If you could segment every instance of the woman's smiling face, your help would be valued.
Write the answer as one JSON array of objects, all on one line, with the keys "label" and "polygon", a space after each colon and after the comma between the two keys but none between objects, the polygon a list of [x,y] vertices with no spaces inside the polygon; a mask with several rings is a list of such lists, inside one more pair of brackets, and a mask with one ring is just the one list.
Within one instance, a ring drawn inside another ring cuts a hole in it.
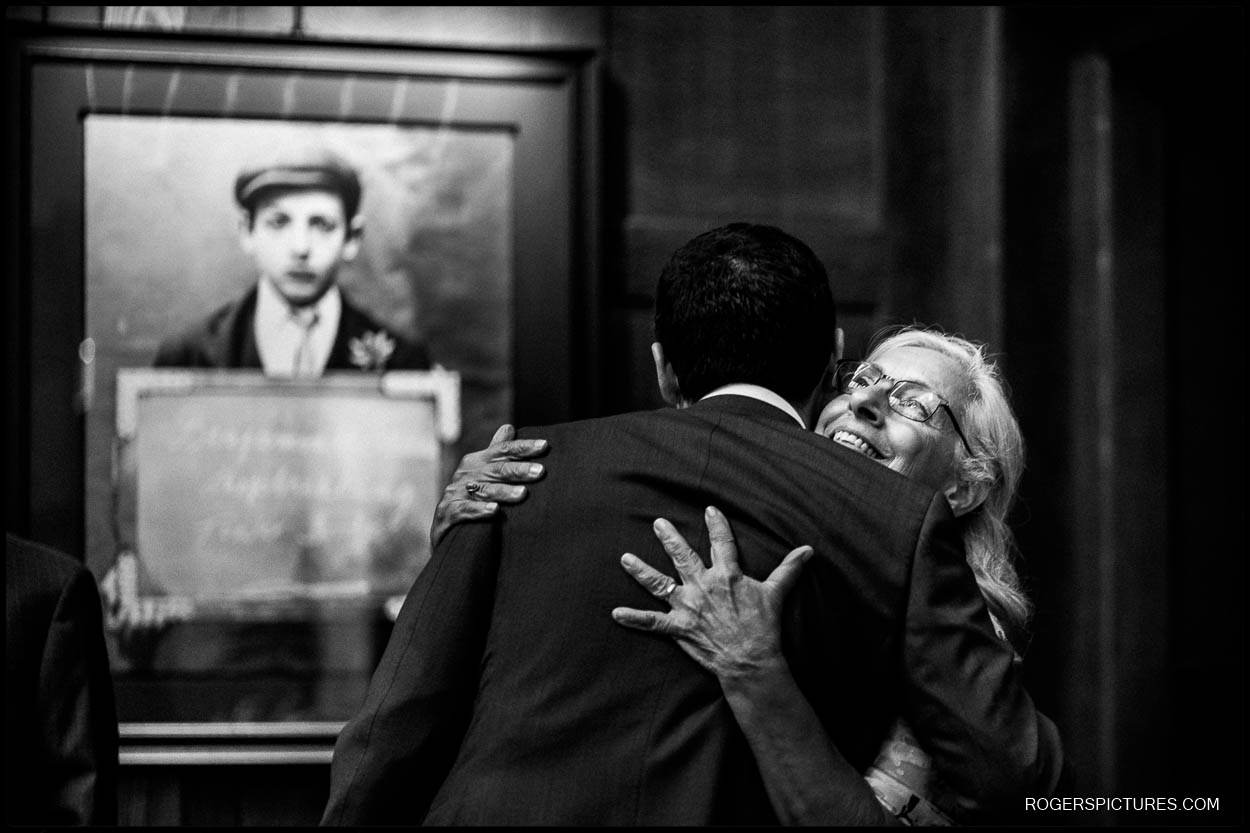
[{"label": "woman's smiling face", "polygon": [[868,357],[889,379],[836,396],[823,409],[817,423],[817,432],[902,474],[915,478],[937,490],[945,489],[955,482],[955,448],[960,441],[950,422],[950,417],[943,408],[927,422],[916,422],[891,410],[888,397],[893,380],[908,380],[924,384],[938,393],[958,412],[960,401],[956,393],[961,378],[958,364],[951,357],[924,347],[906,346],[890,349]]}]

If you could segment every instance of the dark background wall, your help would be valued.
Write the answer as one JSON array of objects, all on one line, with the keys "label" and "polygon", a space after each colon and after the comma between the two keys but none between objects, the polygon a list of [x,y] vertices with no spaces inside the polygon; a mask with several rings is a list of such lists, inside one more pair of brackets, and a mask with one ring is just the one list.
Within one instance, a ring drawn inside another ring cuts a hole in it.
[{"label": "dark background wall", "polygon": [[[604,325],[598,392],[577,399],[586,414],[658,406],[648,352],[652,283],[666,255],[696,232],[736,218],[777,224],[807,241],[831,268],[852,355],[881,324],[920,320],[988,342],[1004,365],[1031,452],[1015,524],[1040,612],[1027,662],[1033,693],[1066,737],[1073,797],[1217,797],[1218,813],[1036,813],[1037,823],[1232,823],[1244,816],[1244,561],[1234,532],[1244,524],[1245,278],[1245,19],[1240,5],[1192,7],[160,7],[9,7],[7,23],[42,31],[180,31],[258,40],[356,42],[498,50],[592,50],[602,58],[602,279],[586,317]],[[227,778],[180,780],[142,770],[131,776],[130,820],[304,821],[324,787],[320,770],[304,781],[284,774],[265,805],[218,806]],[[9,372],[22,372],[10,340]]]}]

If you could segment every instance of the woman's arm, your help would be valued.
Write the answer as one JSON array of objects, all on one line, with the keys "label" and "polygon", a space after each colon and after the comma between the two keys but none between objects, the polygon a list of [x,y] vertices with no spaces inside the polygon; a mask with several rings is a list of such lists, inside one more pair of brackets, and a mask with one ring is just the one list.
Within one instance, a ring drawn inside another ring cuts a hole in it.
[{"label": "woman's arm", "polygon": [[436,508],[430,532],[431,546],[435,546],[453,525],[466,521],[489,518],[497,512],[501,503],[515,504],[524,500],[528,491],[523,484],[540,480],[544,473],[542,464],[527,462],[548,452],[547,440],[516,440],[513,425],[505,424],[496,431],[488,448],[467,454],[461,459]]},{"label": "woman's arm", "polygon": [[763,583],[744,575],[738,567],[736,546],[726,518],[711,506],[705,515],[711,542],[711,568],[707,568],[674,527],[663,518],[655,522],[655,531],[681,577],[680,585],[631,554],[624,554],[621,565],[643,586],[672,606],[668,613],[621,608],[612,611],[613,618],[621,625],[672,636],[689,656],[717,676],[729,704],[752,749],[775,811],[784,824],[886,825],[896,820],[882,808],[869,786],[834,745],[794,679],[781,651],[779,617],[784,597],[812,552],[810,546],[792,550]]},{"label": "woman's arm", "polygon": [[729,704],[752,749],[775,811],[784,824],[869,826],[895,823],[878,801],[864,778],[848,763],[828,737],[817,716],[795,682],[783,659],[778,667],[731,679],[721,678],[722,688]]}]

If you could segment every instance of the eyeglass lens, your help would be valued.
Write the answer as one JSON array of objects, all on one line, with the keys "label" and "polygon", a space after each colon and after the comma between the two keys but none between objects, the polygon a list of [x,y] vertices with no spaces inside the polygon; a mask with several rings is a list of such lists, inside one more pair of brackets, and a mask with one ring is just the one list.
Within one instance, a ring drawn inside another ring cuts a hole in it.
[{"label": "eyeglass lens", "polygon": [[870,363],[865,362],[857,364],[849,364],[843,368],[839,368],[838,379],[839,392],[847,393],[858,388],[870,387],[885,379],[892,383],[888,396],[891,409],[908,419],[924,422],[930,420],[942,403],[940,395],[920,383],[907,380],[896,381],[887,376],[877,367]]}]

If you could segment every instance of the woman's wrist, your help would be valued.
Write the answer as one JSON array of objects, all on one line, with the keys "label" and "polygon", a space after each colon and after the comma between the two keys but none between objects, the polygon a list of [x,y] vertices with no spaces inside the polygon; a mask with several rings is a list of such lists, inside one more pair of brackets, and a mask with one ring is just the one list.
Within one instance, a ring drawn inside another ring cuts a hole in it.
[{"label": "woman's wrist", "polygon": [[760,704],[776,696],[777,691],[792,681],[789,667],[783,655],[779,652],[758,657],[749,662],[727,663],[720,667],[717,673],[718,679],[727,698],[740,698],[751,703]]}]

